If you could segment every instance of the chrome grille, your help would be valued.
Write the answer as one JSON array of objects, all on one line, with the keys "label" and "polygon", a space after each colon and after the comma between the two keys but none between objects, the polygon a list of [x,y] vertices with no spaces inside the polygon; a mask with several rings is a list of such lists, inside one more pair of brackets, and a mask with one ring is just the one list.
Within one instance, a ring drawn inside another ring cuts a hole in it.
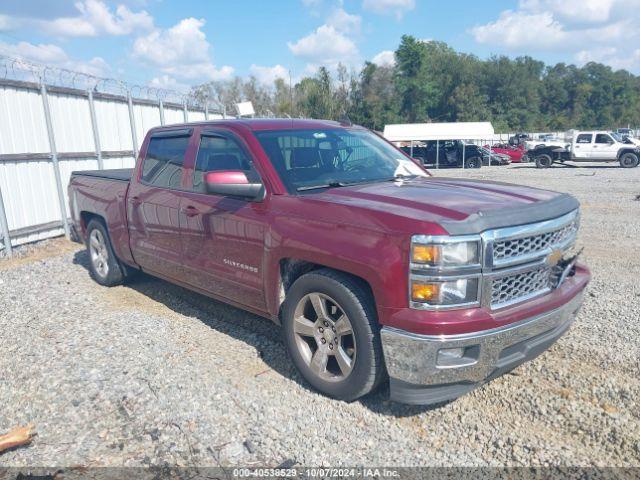
[{"label": "chrome grille", "polygon": [[510,263],[520,258],[525,258],[542,252],[548,249],[559,248],[563,247],[573,239],[578,229],[578,223],[577,218],[569,223],[555,230],[543,233],[513,239],[499,240],[495,241],[493,245],[493,257],[494,265],[498,265],[507,261]]},{"label": "chrome grille", "polygon": [[493,279],[491,286],[491,308],[497,308],[547,292],[551,289],[554,276],[551,268],[545,266],[540,268]]}]

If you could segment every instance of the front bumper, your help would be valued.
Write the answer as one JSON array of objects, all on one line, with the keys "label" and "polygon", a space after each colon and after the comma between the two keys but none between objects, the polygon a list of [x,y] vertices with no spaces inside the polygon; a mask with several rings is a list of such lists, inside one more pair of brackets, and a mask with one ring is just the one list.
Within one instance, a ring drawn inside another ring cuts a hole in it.
[{"label": "front bumper", "polygon": [[583,301],[582,291],[561,307],[502,327],[476,332],[452,335],[421,335],[386,326],[382,328],[381,335],[386,365],[390,379],[391,399],[402,403],[415,404],[434,404],[454,399],[489,381],[534,358],[551,346],[557,339],[565,333],[573,321]]}]

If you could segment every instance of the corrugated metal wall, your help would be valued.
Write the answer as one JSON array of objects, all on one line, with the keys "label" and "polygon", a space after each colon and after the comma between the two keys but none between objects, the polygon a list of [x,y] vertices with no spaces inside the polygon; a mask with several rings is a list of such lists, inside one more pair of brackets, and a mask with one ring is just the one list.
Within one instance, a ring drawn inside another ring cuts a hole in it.
[{"label": "corrugated metal wall", "polygon": [[[34,83],[10,80],[0,80],[0,250],[6,249],[5,229],[7,229],[13,246],[65,233],[64,222],[69,217],[66,187],[73,170],[99,169],[99,156],[104,169],[134,167],[132,132],[134,130],[139,149],[148,130],[161,124],[161,103],[142,99],[132,99],[133,129],[130,120],[129,106],[127,97],[94,92],[91,99],[87,91],[57,87],[45,87],[51,126],[51,140],[47,127],[45,102],[41,86]],[[165,124],[185,122],[184,106],[168,103],[163,106]],[[205,110],[188,107],[187,121],[205,121]],[[95,113],[95,127],[100,148],[98,153],[91,111],[91,100]],[[56,180],[56,163],[59,172],[60,186]],[[208,118],[223,118],[218,114],[212,114]]]}]

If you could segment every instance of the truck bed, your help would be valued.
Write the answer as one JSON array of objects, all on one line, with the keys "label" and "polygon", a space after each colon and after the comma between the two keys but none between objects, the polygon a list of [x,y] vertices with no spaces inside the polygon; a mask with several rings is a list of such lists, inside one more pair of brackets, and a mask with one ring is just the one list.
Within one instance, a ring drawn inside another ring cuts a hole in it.
[{"label": "truck bed", "polygon": [[94,170],[72,171],[72,177],[77,176],[83,176],[100,178],[119,181],[124,181],[128,182],[131,178],[133,174],[134,168],[124,168],[122,169]]}]

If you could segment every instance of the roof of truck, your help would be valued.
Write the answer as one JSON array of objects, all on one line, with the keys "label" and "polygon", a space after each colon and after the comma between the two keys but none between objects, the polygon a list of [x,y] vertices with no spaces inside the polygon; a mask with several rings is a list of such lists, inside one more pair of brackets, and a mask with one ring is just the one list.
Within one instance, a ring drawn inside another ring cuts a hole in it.
[{"label": "roof of truck", "polygon": [[273,130],[296,129],[342,128],[351,126],[350,124],[327,120],[303,119],[292,119],[252,118],[250,119],[243,118],[239,119],[219,119],[204,121],[167,125],[159,128],[172,128],[190,126],[196,125],[201,126],[234,126],[241,125],[253,130]]}]

